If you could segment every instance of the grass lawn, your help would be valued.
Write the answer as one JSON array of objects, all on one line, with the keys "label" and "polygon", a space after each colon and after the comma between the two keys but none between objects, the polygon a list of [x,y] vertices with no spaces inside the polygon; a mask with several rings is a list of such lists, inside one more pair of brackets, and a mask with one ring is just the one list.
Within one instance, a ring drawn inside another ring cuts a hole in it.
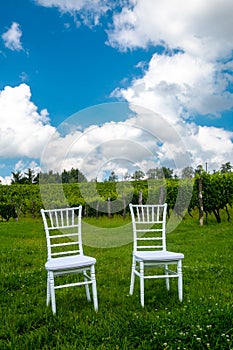
[{"label": "grass lawn", "polygon": [[116,349],[188,349],[233,349],[233,261],[232,257],[233,245],[233,225],[224,220],[219,225],[210,217],[208,226],[199,227],[197,219],[185,218],[176,229],[167,236],[168,249],[184,253],[183,270],[184,300],[181,304],[178,299],[177,280],[171,280],[171,290],[167,292],[164,280],[146,280],[145,285],[145,309],[141,308],[139,297],[139,282],[137,278],[133,297],[129,295],[132,242],[122,245],[116,240],[111,248],[112,237],[106,244],[101,245],[101,227],[106,235],[110,232],[115,237],[118,231],[120,238],[123,233],[131,235],[131,225],[125,225],[129,220],[101,218],[97,219],[88,219],[87,229],[84,224],[84,241],[90,242],[91,233],[98,235],[96,243],[84,247],[85,253],[97,258],[96,270],[99,312],[95,313],[92,303],[87,303],[84,286],[56,291],[57,313],[54,317],[50,307],[46,308],[46,272],[44,268],[47,253],[46,248],[45,235],[41,219],[32,220],[23,218],[18,221],[0,222],[0,290],[1,296],[0,309],[0,349],[33,349],[94,349]]}]

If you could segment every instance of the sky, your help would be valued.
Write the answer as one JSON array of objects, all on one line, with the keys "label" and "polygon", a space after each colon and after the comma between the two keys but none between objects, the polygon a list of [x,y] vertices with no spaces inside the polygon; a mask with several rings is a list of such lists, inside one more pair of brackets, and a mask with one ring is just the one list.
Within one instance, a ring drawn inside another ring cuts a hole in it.
[{"label": "sky", "polygon": [[3,185],[10,183],[12,172],[23,172],[30,168],[36,171],[60,171],[78,167],[89,180],[96,179],[102,182],[113,170],[121,180],[138,169],[145,173],[150,169],[165,166],[171,168],[178,175],[183,167],[201,165],[209,171],[219,170],[222,164],[233,161],[233,28],[232,24],[233,0],[120,0],[10,0],[0,3],[0,179]]}]

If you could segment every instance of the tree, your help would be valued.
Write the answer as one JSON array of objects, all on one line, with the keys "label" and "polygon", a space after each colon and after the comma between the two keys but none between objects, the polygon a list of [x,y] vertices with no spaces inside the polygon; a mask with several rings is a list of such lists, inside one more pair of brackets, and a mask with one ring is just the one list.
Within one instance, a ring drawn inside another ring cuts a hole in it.
[{"label": "tree", "polygon": [[68,171],[64,170],[63,171],[61,175],[62,177],[62,183],[76,183],[87,182],[87,180],[83,173],[78,169],[70,168],[72,169]]},{"label": "tree", "polygon": [[69,183],[69,173],[64,169],[62,173],[62,183]]},{"label": "tree", "polygon": [[173,169],[168,168],[166,167],[162,167],[162,170],[165,178],[167,179],[171,179],[173,176]]},{"label": "tree", "polygon": [[194,172],[195,174],[193,167],[189,166],[185,167],[183,170],[182,168],[182,172],[181,177],[184,178],[193,178]]},{"label": "tree", "polygon": [[24,175],[23,180],[25,184],[35,184],[39,182],[39,174],[35,174],[35,171],[30,168],[28,168],[28,171],[24,173],[25,177]]},{"label": "tree", "polygon": [[116,172],[112,171],[108,179],[109,182],[117,182],[118,180],[118,176],[114,173]]},{"label": "tree", "polygon": [[11,184],[21,184],[22,182],[22,176],[21,172],[17,171],[18,172],[12,172],[13,179],[11,180]]},{"label": "tree", "polygon": [[52,172],[54,171],[50,170],[46,173],[42,173],[42,171],[39,175],[39,180],[40,184],[45,184],[60,183],[61,181],[61,175],[60,177],[59,173],[54,173]]},{"label": "tree", "polygon": [[155,171],[157,180],[158,179],[164,179],[165,175],[164,177],[163,169],[161,168],[156,168]]},{"label": "tree", "polygon": [[39,183],[39,174],[35,174],[34,170],[33,170],[30,168],[28,168],[28,171],[24,173],[18,171],[16,172],[12,172],[13,178],[11,181],[11,184],[34,184]]},{"label": "tree", "polygon": [[166,178],[167,179],[171,179],[173,176],[173,169],[172,169],[165,167],[161,167],[163,168],[149,169],[151,170],[150,173],[152,176],[155,176],[155,178],[160,179]]},{"label": "tree", "polygon": [[200,175],[200,177],[203,173],[204,172],[205,172],[202,165],[198,165],[196,169],[195,168],[195,173],[196,175]]},{"label": "tree", "polygon": [[231,162],[227,162],[227,163],[221,165],[220,171],[222,174],[225,173],[230,173],[233,167],[230,163]]},{"label": "tree", "polygon": [[140,170],[136,170],[132,176],[133,179],[135,180],[139,180],[144,178],[145,176],[144,172]]},{"label": "tree", "polygon": [[155,179],[157,177],[157,173],[156,169],[150,169],[147,171],[147,175],[148,179]]},{"label": "tree", "polygon": [[124,180],[129,181],[131,178],[131,176],[128,171],[124,174]]},{"label": "tree", "polygon": [[34,173],[32,169],[28,168],[28,172],[24,174],[26,175],[26,178],[25,180],[28,180],[24,182],[27,183],[33,183],[33,179],[34,175],[33,173]]}]

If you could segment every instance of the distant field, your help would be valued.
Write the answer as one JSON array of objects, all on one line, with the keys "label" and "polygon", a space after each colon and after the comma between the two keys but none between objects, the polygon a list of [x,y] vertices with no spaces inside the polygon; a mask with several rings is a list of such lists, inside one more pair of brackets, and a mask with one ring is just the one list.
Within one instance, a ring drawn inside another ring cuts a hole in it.
[{"label": "distant field", "polygon": [[96,272],[99,304],[99,313],[94,313],[93,304],[87,303],[84,288],[71,288],[57,292],[57,315],[53,316],[50,307],[46,308],[46,272],[44,268],[47,252],[42,220],[22,218],[18,221],[0,222],[0,290],[1,294],[0,349],[50,349],[102,349],[176,349],[233,349],[233,225],[225,220],[218,225],[210,216],[209,224],[199,227],[197,218],[191,219],[187,218],[172,232],[168,234],[167,241],[168,249],[185,253],[183,265],[184,299],[183,304],[178,301],[176,280],[172,280],[170,293],[166,291],[164,280],[153,280],[145,282],[145,309],[141,308],[139,298],[139,284],[137,279],[134,296],[129,296],[132,242],[130,242],[131,228],[129,218],[124,221],[120,216],[112,219],[102,218],[85,220],[84,229],[85,252],[97,258]]}]

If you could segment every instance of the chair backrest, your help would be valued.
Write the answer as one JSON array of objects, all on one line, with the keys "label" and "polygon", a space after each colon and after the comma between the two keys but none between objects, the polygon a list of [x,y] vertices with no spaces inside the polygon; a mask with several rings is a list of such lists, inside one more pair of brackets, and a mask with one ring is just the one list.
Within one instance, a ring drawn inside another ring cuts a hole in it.
[{"label": "chair backrest", "polygon": [[41,210],[46,236],[48,255],[48,259],[56,257],[66,256],[76,254],[83,254],[82,240],[81,227],[81,222],[82,206],[77,207],[56,209]]},{"label": "chair backrest", "polygon": [[130,210],[132,221],[133,230],[134,246],[134,251],[159,250],[166,250],[166,222],[167,204],[155,205],[134,205],[130,203]]}]

